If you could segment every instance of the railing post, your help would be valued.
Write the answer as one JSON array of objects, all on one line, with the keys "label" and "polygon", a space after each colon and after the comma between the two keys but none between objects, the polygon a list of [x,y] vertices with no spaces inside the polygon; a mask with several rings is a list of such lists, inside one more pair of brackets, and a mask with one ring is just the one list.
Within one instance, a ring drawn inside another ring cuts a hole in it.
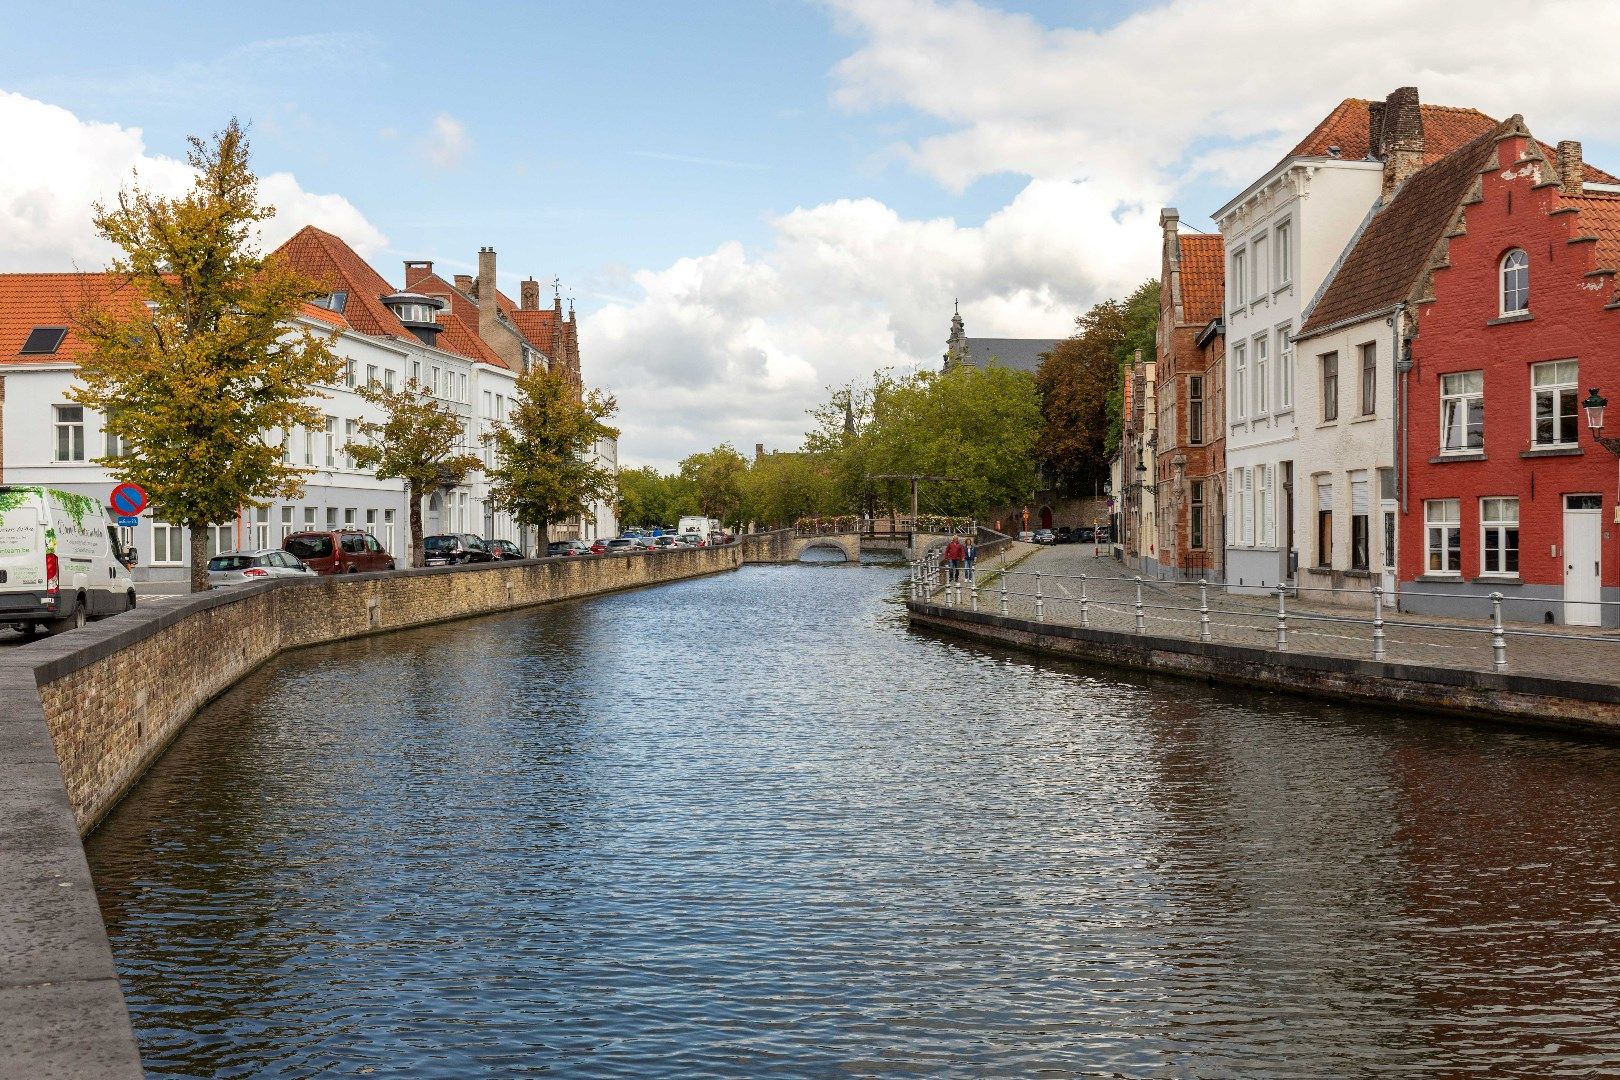
[{"label": "railing post", "polygon": [[1035,595],[1034,600],[1035,616],[1037,621],[1044,621],[1044,604],[1041,583],[1041,575],[1039,571],[1034,571],[1035,585]]},{"label": "railing post", "polygon": [[1285,599],[1286,591],[1280,582],[1277,588],[1278,604],[1277,627],[1277,648],[1279,652],[1286,651],[1287,645],[1286,612]]},{"label": "railing post", "polygon": [[978,612],[978,591],[976,578],[969,578],[968,585],[970,594],[971,611]]},{"label": "railing post", "polygon": [[1200,642],[1209,642],[1211,638],[1210,619],[1207,598],[1207,578],[1200,578],[1200,617],[1199,638]]},{"label": "railing post", "polygon": [[1490,597],[1492,604],[1492,636],[1493,670],[1498,673],[1507,671],[1506,643],[1502,617],[1502,603],[1503,595],[1499,592],[1491,592]]},{"label": "railing post", "polygon": [[999,590],[1000,596],[1000,614],[1005,617],[1009,614],[1007,582],[1009,571],[1003,570],[999,578],[1000,586]]},{"label": "railing post", "polygon": [[1135,615],[1135,633],[1141,635],[1145,633],[1145,617],[1143,601],[1142,579],[1139,574],[1135,579],[1135,588],[1136,592],[1134,605]]},{"label": "railing post", "polygon": [[1373,645],[1372,654],[1372,660],[1381,662],[1386,659],[1386,648],[1383,613],[1383,591],[1381,586],[1374,586],[1373,590],[1374,598],[1374,612],[1372,641]]},{"label": "railing post", "polygon": [[1081,573],[1080,578],[1081,585],[1080,608],[1080,624],[1083,629],[1089,627],[1089,618],[1088,607],[1089,603],[1087,589],[1087,575]]}]

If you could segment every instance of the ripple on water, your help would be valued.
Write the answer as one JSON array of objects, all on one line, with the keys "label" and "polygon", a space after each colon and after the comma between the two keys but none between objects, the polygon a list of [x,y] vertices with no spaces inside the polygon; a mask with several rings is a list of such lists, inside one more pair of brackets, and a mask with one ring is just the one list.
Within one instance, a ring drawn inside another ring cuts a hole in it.
[{"label": "ripple on water", "polygon": [[212,705],[90,841],[93,870],[147,1065],[152,1074],[210,1076],[848,1073],[1263,1076],[1433,1072],[1587,1076],[1620,1073],[1620,945],[1615,930],[1620,759],[1615,748],[1129,676],[971,648],[906,631],[895,568],[781,566],[290,654]]}]

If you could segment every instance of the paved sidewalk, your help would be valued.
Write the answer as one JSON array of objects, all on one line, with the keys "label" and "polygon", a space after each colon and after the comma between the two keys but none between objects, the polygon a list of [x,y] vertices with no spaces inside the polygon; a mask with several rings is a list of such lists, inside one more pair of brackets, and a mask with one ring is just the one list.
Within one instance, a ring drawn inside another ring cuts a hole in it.
[{"label": "paved sidewalk", "polygon": [[[1014,572],[1006,574],[1008,615],[1034,620],[1035,571],[1040,573],[1044,621],[1081,625],[1081,574],[1085,575],[1086,624],[1093,628],[1130,633],[1136,630],[1136,577],[1106,554],[1093,558],[1091,545],[1064,545],[1014,553]],[[1505,642],[1508,673],[1554,675],[1577,681],[1620,684],[1620,633],[1592,628],[1568,628],[1509,623]],[[1398,614],[1385,605],[1385,660],[1470,670],[1492,670],[1493,653],[1489,603],[1482,601],[1480,618],[1474,620]],[[1286,597],[1287,652],[1372,658],[1372,611],[1313,602],[1306,597]],[[1276,596],[1232,593],[1210,586],[1208,596],[1211,641],[1276,649],[1278,637]],[[1142,580],[1145,633],[1196,639],[1199,633],[1199,587],[1195,584]],[[978,610],[1000,614],[1001,574],[981,565],[978,576]],[[969,607],[972,599],[964,588],[958,606]],[[934,603],[946,603],[942,590],[934,592]]]}]

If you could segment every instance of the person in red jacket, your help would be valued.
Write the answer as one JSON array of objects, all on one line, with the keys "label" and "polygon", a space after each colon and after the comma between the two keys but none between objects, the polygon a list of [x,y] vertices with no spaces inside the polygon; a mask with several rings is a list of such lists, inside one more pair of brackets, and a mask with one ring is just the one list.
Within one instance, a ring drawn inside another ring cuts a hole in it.
[{"label": "person in red jacket", "polygon": [[959,539],[953,536],[944,549],[943,556],[946,563],[948,578],[949,582],[957,582],[966,552]]}]

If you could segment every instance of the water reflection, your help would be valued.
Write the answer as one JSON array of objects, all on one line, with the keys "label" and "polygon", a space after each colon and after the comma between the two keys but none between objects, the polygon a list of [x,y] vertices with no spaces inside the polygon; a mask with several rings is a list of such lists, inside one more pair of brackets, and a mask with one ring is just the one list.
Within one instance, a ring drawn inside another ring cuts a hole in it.
[{"label": "water reflection", "polygon": [[904,570],[866,567],[776,567],[291,655],[214,704],[90,843],[94,871],[150,1071],[160,1074],[268,1076],[395,1071],[414,1076],[951,1072],[1235,1076],[1488,1071],[1591,1075],[1620,1071],[1614,1016],[1614,829],[1620,762],[1612,748],[1143,679],[972,648],[906,631],[897,601]]}]

